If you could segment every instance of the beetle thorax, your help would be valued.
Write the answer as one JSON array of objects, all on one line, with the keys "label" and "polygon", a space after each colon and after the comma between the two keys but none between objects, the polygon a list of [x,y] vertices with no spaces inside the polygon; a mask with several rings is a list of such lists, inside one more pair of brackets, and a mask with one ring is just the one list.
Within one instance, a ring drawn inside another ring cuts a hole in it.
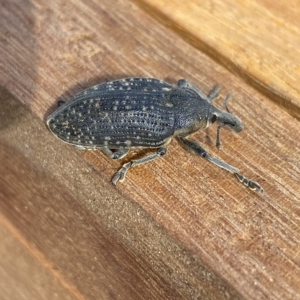
[{"label": "beetle thorax", "polygon": [[205,128],[211,125],[210,118],[211,105],[206,101],[202,100],[197,97],[197,99],[189,99],[191,100],[185,103],[184,107],[182,106],[177,109],[175,119],[175,135],[186,136],[192,133]]}]

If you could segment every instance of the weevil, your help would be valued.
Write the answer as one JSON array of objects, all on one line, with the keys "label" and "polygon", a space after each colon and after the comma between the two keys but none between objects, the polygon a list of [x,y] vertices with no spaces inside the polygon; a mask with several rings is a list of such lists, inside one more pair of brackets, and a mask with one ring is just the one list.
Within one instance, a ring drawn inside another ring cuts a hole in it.
[{"label": "weevil", "polygon": [[229,127],[235,132],[240,132],[243,128],[241,120],[229,112],[227,105],[230,94],[225,97],[224,105],[227,111],[223,111],[214,106],[212,102],[219,94],[220,87],[216,86],[207,95],[188,81],[181,79],[176,87],[158,79],[150,78],[127,78],[103,83],[82,91],[68,102],[62,105],[48,117],[47,124],[50,130],[57,138],[82,150],[92,150],[99,149],[113,159],[121,159],[133,148],[157,148],[156,153],[126,163],[117,171],[112,180],[114,185],[119,181],[124,180],[127,172],[130,168],[152,161],[165,155],[167,151],[167,145],[174,136],[189,150],[206,159],[216,165],[236,175],[239,181],[243,183],[251,189],[263,192],[262,188],[258,183],[243,176],[238,169],[217,158],[212,156],[196,142],[188,139],[189,135],[199,130],[207,128],[214,123],[218,123],[216,143],[217,149],[221,148],[220,129],[225,126]]}]

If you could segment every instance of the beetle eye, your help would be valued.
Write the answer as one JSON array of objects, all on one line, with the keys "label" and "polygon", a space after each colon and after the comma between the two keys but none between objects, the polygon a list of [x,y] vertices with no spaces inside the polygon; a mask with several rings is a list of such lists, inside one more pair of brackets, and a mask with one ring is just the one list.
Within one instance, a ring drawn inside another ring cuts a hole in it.
[{"label": "beetle eye", "polygon": [[211,119],[211,123],[212,125],[215,121],[216,123],[217,118],[215,114],[214,114]]}]

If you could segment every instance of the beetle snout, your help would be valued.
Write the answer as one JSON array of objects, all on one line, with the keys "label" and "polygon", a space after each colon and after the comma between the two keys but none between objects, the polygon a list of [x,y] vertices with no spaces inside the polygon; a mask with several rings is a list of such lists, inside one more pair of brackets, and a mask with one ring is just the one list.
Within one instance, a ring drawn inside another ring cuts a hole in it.
[{"label": "beetle snout", "polygon": [[235,132],[237,133],[241,131],[242,131],[243,127],[242,121],[238,118],[235,116],[231,114],[229,114],[225,117],[227,118],[224,118],[222,123],[225,125],[226,125]]},{"label": "beetle snout", "polygon": [[243,129],[243,125],[240,119],[236,118],[233,123],[229,125],[236,133],[237,131],[237,133],[242,131]]},{"label": "beetle snout", "polygon": [[238,126],[237,131],[238,132],[242,131],[243,129],[243,125],[241,122]]}]

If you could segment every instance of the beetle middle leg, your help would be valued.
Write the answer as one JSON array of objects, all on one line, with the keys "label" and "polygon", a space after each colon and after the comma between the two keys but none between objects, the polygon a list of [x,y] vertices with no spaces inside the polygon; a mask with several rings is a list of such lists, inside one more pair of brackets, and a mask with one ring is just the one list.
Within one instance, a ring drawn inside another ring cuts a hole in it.
[{"label": "beetle middle leg", "polygon": [[221,160],[209,155],[207,151],[198,144],[197,142],[191,141],[184,137],[178,137],[179,141],[181,141],[184,146],[189,150],[204,158],[214,164],[221,168],[225,169],[231,173],[235,174],[238,180],[244,184],[248,187],[253,190],[258,190],[259,192],[263,192],[263,188],[256,182],[249,179],[243,176],[238,169]]},{"label": "beetle middle leg", "polygon": [[117,160],[122,158],[126,156],[130,150],[130,148],[120,147],[117,151],[113,152],[112,150],[107,147],[102,147],[101,150],[103,152],[108,156],[113,159]]},{"label": "beetle middle leg", "polygon": [[119,171],[117,171],[112,180],[112,184],[117,185],[115,184],[119,181],[123,181],[125,178],[127,171],[131,168],[135,166],[139,165],[152,161],[165,155],[167,151],[168,150],[164,147],[162,147],[158,149],[156,154],[151,155],[135,160],[133,160],[124,164]]}]

